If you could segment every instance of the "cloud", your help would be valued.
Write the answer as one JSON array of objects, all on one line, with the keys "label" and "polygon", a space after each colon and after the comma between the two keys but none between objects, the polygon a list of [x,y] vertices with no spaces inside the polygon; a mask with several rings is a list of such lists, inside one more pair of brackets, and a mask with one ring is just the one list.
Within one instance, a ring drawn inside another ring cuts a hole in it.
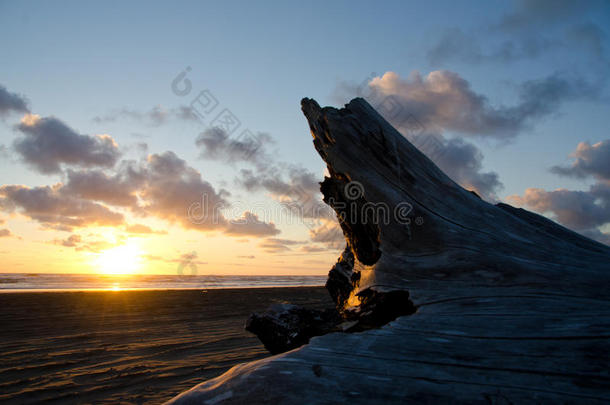
[{"label": "cloud", "polygon": [[503,40],[485,51],[474,33],[467,33],[459,28],[450,28],[443,32],[440,38],[427,52],[427,57],[431,65],[438,66],[454,61],[460,61],[473,64],[490,63],[506,63],[524,59],[532,59],[554,48],[559,48],[562,43],[555,38],[531,37],[528,41]]},{"label": "cloud", "polygon": [[117,246],[115,243],[105,240],[90,240],[75,248],[77,252],[78,251],[86,251],[94,253],[99,253]]},{"label": "cloud", "polygon": [[272,238],[268,238],[259,243],[259,247],[260,247],[264,250],[269,253],[279,253],[289,251],[291,250],[291,246],[307,243],[306,241],[301,241],[286,239]]},{"label": "cloud", "polygon": [[201,178],[201,174],[173,152],[169,151],[159,154],[151,154],[142,162],[122,161],[111,174],[99,169],[67,170],[66,184],[60,183],[50,186],[32,188],[16,185],[0,187],[0,207],[5,210],[17,210],[47,227],[69,231],[74,227],[98,225],[125,225],[127,233],[167,233],[163,231],[155,231],[142,224],[126,225],[122,213],[113,211],[109,206],[128,210],[136,216],[145,217],[151,216],[178,224],[184,228],[202,231],[218,231],[233,236],[253,236],[260,237],[280,234],[274,223],[264,223],[253,213],[246,211],[240,218],[229,221],[222,213],[222,209],[231,206],[226,197],[230,194],[224,190],[217,191],[211,184]]},{"label": "cloud", "polygon": [[197,261],[198,253],[194,251],[192,251],[194,252],[181,254],[179,258],[175,259],[171,259],[167,261],[172,262],[177,262],[184,263],[185,265],[189,263],[194,264],[200,264],[204,265],[208,263],[206,262],[198,260]]},{"label": "cloud", "polygon": [[576,2],[569,0],[522,0],[515,3],[516,6],[514,11],[505,15],[501,18],[500,22],[494,25],[496,29],[508,32],[521,31],[531,29],[537,30],[543,25],[557,24],[573,18],[581,16],[587,12],[604,6],[603,1],[596,1]]},{"label": "cloud", "polygon": [[448,139],[443,134],[448,131],[463,132],[472,135],[489,136],[501,139],[508,139],[522,129],[525,123],[519,122],[525,114],[516,114],[506,107],[497,108],[492,106],[486,97],[473,91],[468,82],[455,73],[444,71],[434,71],[423,77],[416,71],[404,80],[395,72],[387,72],[382,76],[369,79],[359,87],[344,83],[340,84],[335,96],[342,97],[365,96],[375,109],[409,140],[432,160],[455,181],[464,187],[475,191],[487,200],[495,201],[497,192],[503,187],[496,172],[482,172],[483,154],[476,146],[458,136]]},{"label": "cloud", "polygon": [[307,246],[303,246],[299,249],[301,252],[308,253],[317,253],[330,251],[327,247],[315,245],[305,245]]},{"label": "cloud", "polygon": [[575,159],[570,167],[554,166],[550,171],[563,176],[570,176],[585,179],[593,176],[598,181],[591,185],[587,191],[575,191],[563,189],[548,191],[537,188],[527,188],[523,196],[514,195],[507,197],[508,201],[519,206],[526,206],[533,210],[543,214],[548,214],[560,223],[602,243],[610,244],[610,233],[601,232],[600,228],[610,223],[610,140],[605,140],[592,145],[587,142],[581,142],[570,156]]},{"label": "cloud", "polygon": [[199,135],[195,144],[201,149],[201,157],[229,162],[246,162],[255,166],[255,170],[242,168],[235,180],[236,184],[250,192],[265,191],[273,198],[292,210],[296,214],[308,218],[332,215],[332,210],[322,203],[318,180],[312,172],[299,165],[278,161],[274,157],[269,151],[269,146],[275,143],[269,135],[262,133],[253,136],[232,138],[223,130],[219,128],[210,128]]},{"label": "cloud", "polygon": [[525,206],[542,214],[549,214],[555,220],[565,226],[601,241],[606,241],[610,234],[602,233],[598,228],[610,223],[610,184],[599,183],[590,187],[589,191],[574,191],[563,189],[559,189],[552,191],[547,191],[537,188],[527,188],[523,196],[513,195],[506,198],[509,202],[517,206]]},{"label": "cloud", "polygon": [[[268,135],[263,133],[243,135],[236,137],[232,137],[220,128],[212,127],[201,133],[196,140],[196,144],[200,149],[200,158],[224,161],[229,163],[242,162],[252,165],[256,169],[242,168],[234,182],[249,192],[265,191],[275,200],[279,202],[294,215],[302,219],[334,217],[334,212],[327,205],[323,205],[317,177],[310,171],[297,164],[278,161],[268,148],[276,142]],[[263,247],[270,251],[281,251],[289,249],[287,244],[279,243],[275,241],[266,241]],[[268,226],[262,229],[271,233],[276,231]],[[228,232],[232,232],[232,227],[228,227]]]},{"label": "cloud", "polygon": [[95,225],[100,226],[115,226],[123,223],[123,215],[110,209],[103,205],[83,199],[73,197],[61,193],[61,184],[53,186],[29,187],[22,185],[6,185],[0,186],[0,208],[10,212],[16,210],[27,217],[40,223],[46,227],[63,230],[69,230],[73,227],[82,227]]},{"label": "cloud", "polygon": [[138,165],[133,162],[122,162],[115,174],[108,175],[98,170],[68,172],[68,181],[64,189],[69,194],[110,204],[127,207],[136,214],[142,216],[152,216],[166,220],[171,223],[177,223],[184,228],[202,231],[220,231],[232,236],[263,236],[274,235],[280,232],[274,224],[260,221],[256,215],[246,211],[241,218],[229,221],[222,213],[222,209],[230,206],[225,190],[216,191],[214,187],[202,178],[200,173],[171,151],[160,154],[150,154],[144,162]]},{"label": "cloud", "polygon": [[587,142],[583,142],[579,143],[575,151],[570,154],[574,161],[570,167],[555,166],[551,168],[551,171],[560,175],[581,178],[592,176],[599,180],[610,181],[610,140],[605,140],[592,145]]},{"label": "cloud", "polygon": [[88,200],[101,201],[111,205],[132,207],[136,207],[138,203],[136,192],[139,186],[143,185],[144,179],[129,166],[125,166],[122,170],[113,175],[109,175],[100,170],[67,170],[67,182],[61,190],[65,193]]},{"label": "cloud", "polygon": [[334,217],[334,211],[322,202],[322,196],[316,175],[310,171],[298,165],[285,163],[269,164],[266,169],[255,171],[248,169],[240,169],[240,175],[236,179],[236,183],[250,192],[265,191],[274,199],[279,202],[295,216],[303,218],[323,218]]},{"label": "cloud", "polygon": [[606,233],[602,232],[598,229],[591,229],[583,231],[580,233],[591,239],[596,240],[599,242],[607,245],[610,246],[610,233]]},{"label": "cloud", "polygon": [[478,27],[474,30],[465,31],[454,26],[445,30],[427,52],[427,58],[432,65],[437,66],[457,61],[473,64],[489,63],[504,64],[527,59],[533,59],[550,52],[567,50],[580,53],[576,59],[589,63],[582,55],[588,55],[593,57],[592,61],[599,67],[607,67],[609,61],[605,55],[603,42],[607,39],[602,29],[590,21],[588,14],[604,15],[608,13],[607,3],[600,1],[575,2],[568,0],[538,0],[516,2],[513,11],[486,25]]},{"label": "cloud", "polygon": [[474,145],[465,141],[461,138],[445,139],[441,134],[419,134],[409,138],[409,140],[439,166],[439,168],[449,175],[455,181],[465,188],[476,192],[485,199],[493,201],[498,199],[496,194],[503,186],[499,179],[498,173],[493,172],[482,172],[482,166],[483,156],[480,150]]},{"label": "cloud", "polygon": [[130,224],[132,225],[127,225],[125,228],[126,232],[132,234],[137,234],[141,235],[146,234],[157,234],[164,235],[168,233],[167,231],[163,230],[154,230],[148,226],[143,224]]},{"label": "cloud", "polygon": [[540,119],[548,116],[558,111],[563,102],[587,99],[590,100],[596,99],[599,95],[600,89],[599,83],[591,83],[578,76],[564,76],[556,73],[543,78],[530,80],[521,83],[517,88],[520,100],[519,104],[508,109],[514,116],[518,118],[524,123],[521,129],[526,129]]},{"label": "cloud", "polygon": [[[148,155],[144,162],[123,161],[115,168],[121,154],[115,141],[108,135],[81,135],[57,118],[26,114],[16,128],[24,135],[14,142],[14,148],[24,161],[42,173],[60,173],[65,166],[69,167],[65,184],[59,183],[52,186],[30,187],[19,185],[5,185],[0,187],[0,208],[6,211],[17,211],[48,228],[69,231],[75,227],[124,225],[128,233],[161,233],[141,224],[125,225],[123,214],[108,207],[120,207],[140,216],[153,216],[189,229],[204,231],[215,230],[231,235],[267,236],[280,234],[274,223],[266,223],[250,212],[244,212],[242,217],[229,222],[219,210],[230,205],[226,199],[229,194],[225,189],[217,192],[211,184],[201,178],[201,174],[172,152]],[[123,109],[105,117],[96,117],[95,121],[104,122],[126,117],[150,122],[155,125],[162,125],[168,118],[197,119],[189,107],[166,110],[158,106],[144,113]],[[0,87],[1,112],[15,111],[28,112],[25,99]],[[246,140],[229,141],[208,152],[235,151],[236,144],[244,147]],[[269,144],[272,139],[263,133],[256,140]]]},{"label": "cloud", "polygon": [[563,101],[596,96],[598,92],[596,87],[577,77],[566,77],[556,74],[539,79],[525,81],[517,86],[518,102],[512,106],[494,106],[485,95],[479,94],[472,89],[469,82],[453,72],[444,70],[436,70],[423,77],[419,72],[412,72],[410,76],[404,79],[394,72],[386,72],[382,77],[373,77],[363,90],[345,83],[341,84],[335,97],[359,95],[364,92],[367,99],[380,113],[398,129],[404,132],[411,131],[414,118],[427,132],[440,133],[451,131],[467,136],[489,137],[505,140],[513,138],[522,132],[529,129],[539,120],[555,112]]},{"label": "cloud", "polygon": [[255,164],[260,168],[264,168],[273,160],[268,151],[269,146],[275,143],[273,139],[270,135],[264,133],[257,133],[245,132],[237,136],[230,136],[227,132],[220,128],[216,127],[211,127],[199,134],[195,143],[200,150],[200,157],[204,159],[211,159],[230,163],[243,162],[249,162]]},{"label": "cloud", "polygon": [[73,234],[68,237],[64,239],[56,239],[51,242],[65,247],[73,247],[75,248],[79,246],[82,241],[82,237],[77,234]]},{"label": "cloud", "polygon": [[567,39],[582,49],[588,50],[596,59],[604,64],[607,64],[607,59],[605,53],[605,43],[607,40],[607,36],[599,26],[590,22],[587,22],[573,26],[567,31]]},{"label": "cloud", "polygon": [[23,160],[41,173],[57,173],[61,171],[61,165],[88,167],[113,167],[120,156],[118,145],[109,135],[98,135],[92,136],[79,134],[55,117],[47,117],[41,118],[37,115],[27,114],[16,128],[25,136],[14,141],[14,147]]},{"label": "cloud", "polygon": [[552,191],[547,191],[537,188],[530,188],[526,189],[523,197],[514,195],[507,198],[510,202],[520,206],[526,206],[540,213],[551,213],[557,221],[575,230],[584,230],[603,225],[604,224],[610,222],[610,202],[604,194],[610,192],[610,187],[603,191],[599,187],[588,191],[574,191],[563,189],[559,189]]},{"label": "cloud", "polygon": [[120,237],[119,240],[111,241],[103,238],[99,235],[89,234],[86,238],[78,234],[72,234],[66,238],[52,239],[49,243],[60,246],[72,248],[76,251],[85,251],[93,253],[100,253],[104,251],[121,245],[125,239]]},{"label": "cloud", "polygon": [[10,230],[6,228],[2,228],[4,229],[0,229],[0,237],[8,237],[12,236],[12,234]]},{"label": "cloud", "polygon": [[124,160],[111,175],[97,169],[76,171],[72,170],[67,172],[67,184],[59,189],[62,193],[83,199],[102,202],[110,205],[123,207],[128,209],[138,216],[152,216],[163,219],[171,223],[177,223],[185,228],[201,230],[221,230],[227,227],[227,222],[220,212],[221,208],[229,205],[225,197],[228,193],[223,190],[217,192],[211,184],[201,178],[201,174],[173,152],[167,151],[160,154],[151,154],[144,160],[139,163]]},{"label": "cloud", "polygon": [[454,72],[446,71],[432,71],[426,77],[415,71],[406,79],[393,72],[387,72],[383,75],[368,79],[360,87],[341,82],[334,97],[343,100],[357,96],[364,96],[378,112],[458,183],[468,189],[473,189],[485,199],[495,201],[497,192],[503,187],[496,172],[482,172],[483,155],[475,145],[464,140],[459,136],[447,139],[444,134],[448,132],[471,136],[507,141],[528,130],[542,119],[556,112],[563,101],[597,97],[599,89],[579,77],[571,77],[555,74],[539,79],[526,81],[516,86],[517,102],[510,106],[494,106],[485,95],[475,92],[467,81]]},{"label": "cloud", "polygon": [[10,113],[29,113],[28,100],[23,96],[16,93],[9,92],[4,86],[0,85],[0,117],[4,117]]},{"label": "cloud", "polygon": [[119,120],[133,120],[151,126],[160,126],[166,123],[170,120],[175,119],[189,121],[197,120],[197,117],[190,107],[183,106],[167,109],[159,105],[157,105],[146,111],[142,111],[126,108],[116,109],[105,115],[101,116],[97,116],[92,119],[97,124],[115,122]]},{"label": "cloud", "polygon": [[[134,213],[141,216],[154,216],[192,229],[209,230],[226,227],[226,220],[218,210],[230,204],[224,197],[228,193],[223,190],[217,192],[212,185],[203,179],[198,171],[190,166],[173,152],[167,151],[160,154],[151,154],[143,161],[138,164],[132,161],[123,161],[112,175],[98,169],[86,170],[68,170],[67,175],[67,183],[59,189],[62,193],[84,199],[102,202],[111,205],[128,208]],[[189,217],[189,209],[193,205],[193,217]]]},{"label": "cloud", "polygon": [[328,250],[333,250],[342,249],[345,247],[346,241],[342,230],[339,224],[335,218],[330,218],[319,220],[318,226],[312,227],[309,231],[310,241],[323,245]]},{"label": "cloud", "polygon": [[259,220],[258,216],[255,214],[247,211],[243,213],[241,218],[230,220],[224,232],[229,235],[238,236],[270,236],[279,234],[280,232],[272,222],[268,223]]},{"label": "cloud", "polygon": [[225,197],[227,193],[222,190],[218,193],[211,184],[201,178],[201,174],[170,150],[161,154],[150,154],[145,164],[136,173],[144,178],[144,183],[138,190],[138,195],[142,202],[139,208],[143,214],[150,215],[166,220],[172,223],[177,223],[186,228],[200,230],[220,230],[226,228],[227,222],[219,210],[229,205]]}]

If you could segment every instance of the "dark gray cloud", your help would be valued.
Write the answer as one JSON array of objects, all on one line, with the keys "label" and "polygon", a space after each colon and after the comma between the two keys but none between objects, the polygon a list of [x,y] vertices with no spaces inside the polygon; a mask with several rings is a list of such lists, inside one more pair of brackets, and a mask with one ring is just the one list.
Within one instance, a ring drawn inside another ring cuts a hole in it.
[{"label": "dark gray cloud", "polygon": [[239,218],[230,220],[224,232],[229,235],[236,236],[271,236],[279,234],[280,232],[272,222],[268,223],[261,221],[256,214],[247,211]]},{"label": "dark gray cloud", "polygon": [[[216,209],[229,205],[225,198],[227,193],[222,190],[218,193],[211,184],[201,178],[201,174],[170,150],[161,154],[151,154],[142,162],[123,161],[111,175],[98,169],[84,170],[68,170],[66,184],[60,188],[60,192],[70,196],[104,203],[110,205],[124,207],[141,216],[154,216],[190,229],[209,230],[224,228],[227,220]],[[193,216],[189,218],[189,209],[193,204],[197,205],[192,212]]]},{"label": "dark gray cloud", "polygon": [[142,202],[139,208],[144,215],[151,215],[178,224],[185,228],[205,231],[210,230],[218,230],[226,228],[227,222],[219,210],[229,205],[225,197],[227,193],[222,190],[217,192],[211,184],[203,179],[198,171],[188,165],[184,160],[179,158],[175,153],[169,151],[162,154],[151,154],[145,163],[137,174],[144,177],[145,182],[138,190],[138,195]]},{"label": "dark gray cloud", "polygon": [[520,129],[527,129],[534,124],[540,119],[548,116],[558,111],[562,103],[569,101],[581,100],[586,99],[590,100],[595,99],[600,96],[600,90],[599,83],[591,83],[578,76],[566,76],[558,74],[553,74],[543,78],[526,81],[517,86],[520,102],[516,105],[507,109],[508,114],[516,121],[521,121],[523,124]]},{"label": "dark gray cloud", "polygon": [[54,239],[48,243],[66,247],[74,248],[77,251],[86,251],[95,253],[99,253],[104,250],[117,246],[113,242],[99,237],[98,235],[89,235],[89,237],[85,238],[77,234],[73,234],[63,239]]},{"label": "dark gray cloud", "polygon": [[349,98],[359,95],[363,96],[395,127],[408,139],[431,159],[455,181],[464,187],[475,191],[485,199],[495,201],[497,192],[503,187],[496,172],[484,172],[482,168],[483,156],[480,150],[473,144],[464,140],[460,137],[445,138],[444,133],[450,131],[506,139],[516,135],[526,124],[526,115],[534,112],[515,112],[515,108],[493,107],[485,96],[472,91],[468,82],[455,73],[444,71],[435,71],[423,77],[415,71],[408,79],[403,79],[395,73],[389,72],[366,81],[364,89],[342,83],[335,97]]},{"label": "dark gray cloud", "polygon": [[259,247],[269,253],[295,253],[299,252],[306,253],[339,252],[345,248],[346,242],[341,229],[336,220],[327,219],[319,221],[319,226],[311,229],[309,233],[310,241],[273,238],[268,238],[259,243]]},{"label": "dark gray cloud", "polygon": [[603,64],[607,64],[607,61],[605,51],[606,47],[605,44],[607,41],[608,36],[600,27],[593,23],[589,22],[585,22],[571,27],[567,32],[567,40],[577,46],[590,52],[598,62],[602,62]]},{"label": "dark gray cloud", "polygon": [[255,169],[241,169],[240,174],[235,180],[236,184],[250,192],[265,191],[273,198],[293,208],[305,217],[316,217],[322,214],[327,215],[327,206],[322,203],[318,180],[312,172],[299,165],[278,161],[268,148],[275,143],[268,134],[259,133],[254,136],[243,137],[231,137],[223,130],[219,128],[210,128],[199,135],[196,141],[196,145],[201,148],[201,157],[228,162],[245,162],[251,164]]},{"label": "dark gray cloud", "polygon": [[[249,192],[264,192],[281,204],[285,214],[289,215],[292,219],[301,221],[311,229],[320,225],[320,219],[335,221],[334,212],[327,205],[323,203],[317,176],[310,171],[296,164],[279,161],[269,149],[275,143],[269,135],[262,133],[237,136],[230,136],[222,129],[212,127],[201,133],[196,140],[196,144],[201,150],[200,156],[205,159],[210,159],[232,163],[242,162],[254,168],[242,168],[234,182]],[[265,251],[274,253],[290,251],[292,245],[301,242],[270,238],[259,244]],[[271,235],[278,231],[267,224],[260,227],[262,233],[267,231]],[[229,232],[238,235],[233,231],[229,226]],[[326,249],[325,245],[321,247]]]},{"label": "dark gray cloud", "polygon": [[526,206],[540,213],[549,213],[561,224],[578,231],[586,230],[600,226],[610,222],[610,186],[599,184],[587,191],[575,191],[563,189],[548,191],[537,188],[527,188],[523,196],[510,196],[507,200],[520,206]]},{"label": "dark gray cloud", "polygon": [[23,160],[41,173],[57,173],[61,171],[62,165],[86,167],[92,167],[96,166],[109,168],[114,166],[120,156],[118,145],[109,135],[98,135],[92,136],[79,134],[55,117],[47,117],[41,118],[35,115],[27,115],[16,128],[24,135],[14,142],[14,148]]},{"label": "dark gray cloud", "polygon": [[495,201],[498,199],[496,194],[503,186],[499,179],[498,173],[492,172],[482,172],[483,153],[474,145],[465,141],[461,138],[445,139],[442,135],[423,133],[408,137],[410,141],[433,161],[447,174],[456,182],[468,190],[476,191],[480,196],[486,200]]},{"label": "dark gray cloud", "polygon": [[236,183],[250,192],[264,191],[275,200],[281,203],[286,209],[291,210],[293,214],[305,218],[321,218],[334,217],[334,213],[322,200],[318,178],[310,171],[298,165],[283,163],[276,163],[263,170],[255,171],[248,169],[240,169],[240,176],[236,179]]},{"label": "dark gray cloud", "polygon": [[587,142],[583,142],[579,143],[576,150],[569,155],[575,160],[570,167],[558,166],[554,166],[551,171],[560,175],[581,178],[592,176],[600,180],[610,181],[610,140],[605,140],[592,145]]},{"label": "dark gray cloud", "polygon": [[21,185],[6,185],[0,186],[0,208],[8,212],[17,211],[27,217],[40,223],[45,227],[62,230],[70,230],[74,227],[99,226],[116,226],[122,224],[124,220],[123,215],[95,202],[67,195],[61,192],[61,184],[53,186],[29,187]]},{"label": "dark gray cloud", "polygon": [[[150,154],[145,161],[138,163],[123,160],[112,175],[98,169],[84,170],[67,170],[67,184],[58,186],[57,192],[67,196],[125,208],[140,216],[152,216],[166,220],[171,223],[176,223],[185,228],[203,231],[220,231],[232,236],[253,236],[257,237],[275,235],[280,232],[273,223],[262,222],[255,214],[247,211],[239,218],[229,220],[223,215],[222,210],[229,207],[228,194],[225,190],[216,191],[210,183],[202,179],[201,174],[172,152],[168,151],[161,154]],[[127,232],[136,233],[151,233],[150,228],[138,224],[126,227]]]},{"label": "dark gray cloud", "polygon": [[444,32],[436,43],[429,49],[427,56],[431,65],[438,66],[455,61],[460,61],[473,64],[488,63],[506,63],[524,59],[532,59],[550,50],[562,47],[562,42],[554,38],[533,37],[526,41],[516,40],[502,40],[488,48],[484,48],[474,33],[467,33],[459,28],[450,28]]},{"label": "dark gray cloud", "polygon": [[25,113],[29,112],[28,102],[25,97],[16,93],[9,92],[4,86],[0,85],[0,117],[4,117],[10,113]]},{"label": "dark gray cloud", "polygon": [[[200,156],[205,159],[210,159],[232,163],[242,162],[255,168],[242,168],[239,175],[235,180],[236,184],[249,192],[263,191],[280,203],[294,217],[305,221],[312,218],[329,217],[334,217],[332,210],[326,205],[322,201],[318,180],[313,173],[299,165],[279,161],[269,149],[275,142],[270,136],[264,133],[249,133],[236,136],[230,136],[221,128],[212,127],[201,133],[196,140],[196,144],[200,149]],[[269,251],[284,251],[289,249],[288,245],[282,244],[275,241],[268,241],[263,248]]]},{"label": "dark gray cloud", "polygon": [[404,132],[412,131],[413,119],[429,132],[442,133],[450,130],[466,136],[489,137],[505,140],[512,138],[529,129],[540,120],[557,111],[563,102],[598,96],[599,88],[580,78],[554,74],[540,79],[528,80],[516,86],[518,102],[511,106],[494,106],[485,95],[475,92],[471,87],[469,82],[452,71],[434,71],[423,77],[419,72],[414,72],[406,79],[393,72],[386,72],[382,77],[373,77],[363,89],[342,82],[335,96],[343,102],[355,96],[363,96],[389,121],[398,129]]},{"label": "dark gray cloud", "polygon": [[453,62],[462,62],[474,64],[489,63],[500,63],[504,64],[525,59],[532,59],[551,52],[568,49],[581,55],[586,54],[592,57],[587,63],[594,62],[599,67],[607,67],[608,63],[603,44],[607,37],[602,29],[590,21],[590,15],[607,15],[610,11],[609,3],[602,1],[590,1],[580,2],[568,0],[538,0],[534,1],[522,1],[514,3],[514,10],[495,21],[491,21],[488,25],[467,31],[454,27],[445,30],[427,52],[428,61],[434,66],[439,66]]},{"label": "dark gray cloud", "polygon": [[[149,155],[144,162],[123,161],[115,168],[120,155],[117,145],[109,135],[92,136],[79,134],[57,118],[27,114],[16,128],[24,135],[14,142],[14,148],[26,163],[43,173],[60,173],[64,166],[82,168],[66,170],[66,183],[33,188],[19,185],[5,185],[0,188],[0,208],[6,211],[17,211],[47,227],[67,231],[75,227],[124,225],[126,232],[139,234],[162,233],[142,224],[125,225],[123,214],[107,206],[129,210],[139,216],[153,216],[184,227],[203,231],[214,230],[237,236],[271,236],[281,233],[273,223],[266,223],[250,212],[245,211],[240,219],[228,220],[220,211],[230,205],[226,199],[229,193],[224,190],[217,191],[194,169],[172,152]],[[125,118],[144,121],[153,125],[161,125],[171,118],[190,120],[197,119],[189,107],[166,110],[159,106],[143,113],[127,109],[117,110],[113,114],[93,119],[100,123]],[[0,112],[17,111],[28,111],[25,99],[0,87]],[[229,152],[245,141],[231,141],[224,145],[202,144],[207,148],[211,146],[210,153],[220,153],[223,146]],[[271,138],[263,134],[256,138],[269,144]],[[67,239],[61,244],[77,242]]]},{"label": "dark gray cloud", "polygon": [[194,251],[193,251],[189,253],[184,253],[179,256],[178,258],[165,260],[166,262],[175,263],[187,264],[204,265],[208,264],[208,262],[196,259],[198,258],[198,253]]},{"label": "dark gray cloud", "polygon": [[136,192],[145,180],[144,176],[137,172],[130,166],[125,166],[123,169],[112,175],[108,175],[103,171],[95,169],[91,170],[67,170],[67,181],[62,191],[70,195],[73,195],[85,199],[99,201],[118,206],[136,207],[138,203]]},{"label": "dark gray cloud", "polygon": [[523,196],[509,196],[508,200],[518,205],[524,205],[538,212],[549,214],[560,223],[577,231],[588,237],[610,245],[610,234],[599,229],[610,224],[610,140],[605,140],[592,145],[587,142],[580,142],[575,151],[569,154],[574,160],[571,166],[553,166],[550,171],[560,175],[581,178],[594,178],[598,181],[593,184],[585,191],[574,191],[563,189],[549,191],[533,188],[527,188]]},{"label": "dark gray cloud", "polygon": [[540,79],[526,81],[516,86],[518,100],[513,106],[495,106],[483,95],[474,91],[468,82],[456,73],[447,71],[433,71],[425,77],[414,71],[406,80],[393,72],[386,72],[382,77],[374,77],[359,86],[342,83],[334,96],[343,102],[355,96],[363,96],[394,126],[460,185],[478,192],[483,198],[494,201],[502,185],[496,172],[482,172],[483,155],[477,147],[458,136],[447,140],[444,136],[445,132],[459,133],[465,136],[489,137],[503,141],[507,141],[532,128],[536,123],[558,111],[563,101],[597,97],[599,89],[580,78],[563,76],[556,74]]},{"label": "dark gray cloud", "polygon": [[227,132],[220,128],[216,127],[211,127],[200,133],[195,142],[197,147],[200,148],[200,157],[204,159],[210,159],[229,163],[246,162],[254,164],[260,169],[264,169],[268,165],[274,160],[270,154],[269,147],[275,143],[272,137],[265,133],[253,133],[248,131],[244,132],[237,136],[230,136]]},{"label": "dark gray cloud", "polygon": [[177,120],[194,121],[198,119],[192,109],[186,106],[182,106],[175,108],[166,109],[159,105],[146,111],[142,111],[126,108],[114,110],[107,114],[102,116],[97,116],[92,119],[95,123],[104,123],[115,122],[121,120],[130,120],[139,122],[149,126],[160,126],[166,123],[170,120]]},{"label": "dark gray cloud", "polygon": [[295,193],[305,192],[311,194],[319,192],[319,184],[314,174],[303,167],[288,164],[281,167],[275,167],[271,170],[260,173],[247,169],[240,170],[241,175],[238,181],[246,190],[251,191],[265,190],[277,197],[301,197]]},{"label": "dark gray cloud", "polygon": [[604,9],[608,10],[608,5],[602,0],[590,0],[581,2],[569,0],[521,0],[514,3],[514,10],[502,17],[498,23],[492,24],[492,28],[506,32],[516,32],[526,30],[538,30],[543,26],[563,23],[567,20],[571,20],[576,18],[580,18],[590,11],[598,11],[603,12]]},{"label": "dark gray cloud", "polygon": [[606,244],[610,234],[602,232],[599,228],[610,223],[610,183],[596,183],[586,191],[575,191],[563,189],[548,191],[537,188],[527,188],[523,196],[514,195],[507,197],[508,201],[517,206],[524,206],[537,212],[549,215],[555,220],[565,226]]},{"label": "dark gray cloud", "polygon": [[328,218],[326,219],[320,220],[318,226],[310,228],[309,234],[311,241],[319,244],[327,250],[331,250],[331,251],[343,249],[345,247],[346,241],[342,230],[336,218]]}]

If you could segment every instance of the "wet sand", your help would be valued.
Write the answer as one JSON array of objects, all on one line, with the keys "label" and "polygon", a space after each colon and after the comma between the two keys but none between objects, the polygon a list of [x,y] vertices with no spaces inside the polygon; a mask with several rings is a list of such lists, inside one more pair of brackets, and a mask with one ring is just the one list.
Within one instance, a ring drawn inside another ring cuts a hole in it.
[{"label": "wet sand", "polygon": [[204,380],[217,376],[236,364],[269,356],[256,337],[243,329],[246,318],[251,312],[265,309],[271,303],[288,301],[317,308],[332,306],[328,293],[321,287],[295,287],[291,288],[268,288],[212,290],[134,291],[11,293],[0,294],[0,403],[37,403],[43,401],[59,403],[161,403]]}]

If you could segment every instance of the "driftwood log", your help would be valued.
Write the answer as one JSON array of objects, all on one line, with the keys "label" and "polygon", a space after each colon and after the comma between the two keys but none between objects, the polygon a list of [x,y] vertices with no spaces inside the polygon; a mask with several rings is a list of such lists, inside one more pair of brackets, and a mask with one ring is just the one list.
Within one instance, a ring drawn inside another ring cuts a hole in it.
[{"label": "driftwood log", "polygon": [[327,287],[343,317],[365,325],[356,333],[336,332],[313,338],[306,346],[275,356],[239,366],[176,397],[171,403],[489,403],[610,403],[610,248],[579,235],[539,215],[504,204],[491,205],[455,183],[376,112],[364,99],[353,99],[344,109],[322,108],[312,99],[303,99],[302,108],[312,132],[315,147],[327,165],[330,176],[321,184],[325,202],[335,209],[349,246],[329,273]]}]

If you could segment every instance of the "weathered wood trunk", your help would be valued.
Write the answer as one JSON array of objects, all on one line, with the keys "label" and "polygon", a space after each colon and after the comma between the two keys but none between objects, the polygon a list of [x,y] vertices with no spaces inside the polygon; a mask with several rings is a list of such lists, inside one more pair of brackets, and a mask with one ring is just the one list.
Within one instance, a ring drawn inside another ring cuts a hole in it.
[{"label": "weathered wood trunk", "polygon": [[218,378],[205,382],[174,399],[174,403],[364,403],[405,403],[608,403],[610,399],[610,299],[610,248],[568,230],[539,215],[504,204],[491,205],[455,183],[380,116],[364,99],[354,99],[344,109],[322,108],[313,100],[303,99],[302,108],[311,129],[315,147],[328,166],[330,176],[321,183],[326,202],[336,210],[349,246],[330,273],[327,287],[344,316],[371,326],[399,306],[415,305],[416,313],[401,317],[381,327],[358,333],[332,333],[312,339],[309,344],[293,351],[248,364],[239,365]]}]

